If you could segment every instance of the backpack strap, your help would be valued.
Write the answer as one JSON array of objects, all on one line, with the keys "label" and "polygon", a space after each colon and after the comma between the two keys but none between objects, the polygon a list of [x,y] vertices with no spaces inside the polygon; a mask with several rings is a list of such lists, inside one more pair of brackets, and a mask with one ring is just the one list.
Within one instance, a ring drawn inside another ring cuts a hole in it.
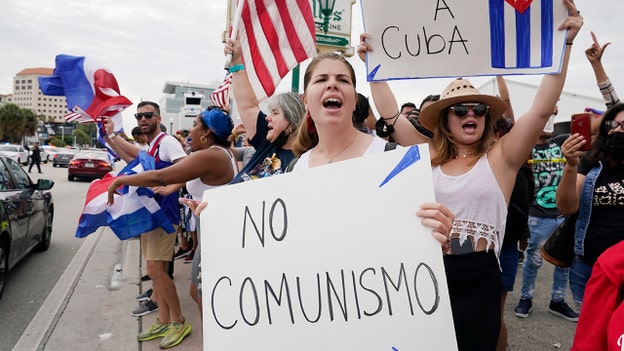
[{"label": "backpack strap", "polygon": [[291,161],[288,165],[285,170],[286,173],[291,172],[294,168],[294,167],[299,159],[299,157],[295,157],[295,158],[291,160]]}]

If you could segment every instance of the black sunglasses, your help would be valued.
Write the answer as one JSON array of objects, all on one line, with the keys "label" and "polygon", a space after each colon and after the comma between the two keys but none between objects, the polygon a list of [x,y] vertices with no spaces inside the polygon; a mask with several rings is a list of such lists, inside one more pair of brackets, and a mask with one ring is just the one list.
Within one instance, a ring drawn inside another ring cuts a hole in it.
[{"label": "black sunglasses", "polygon": [[134,115],[137,120],[141,120],[142,117],[145,117],[146,119],[150,119],[156,114],[153,112],[142,112],[140,113],[135,113]]},{"label": "black sunglasses", "polygon": [[619,125],[624,131],[624,122],[613,120],[606,120],[608,121],[604,121],[604,123],[607,128],[607,130],[611,130],[616,129]]},{"label": "black sunglasses", "polygon": [[466,103],[462,104],[458,104],[449,108],[454,112],[456,116],[461,117],[465,117],[468,113],[469,108],[472,108],[473,112],[475,116],[482,117],[486,115],[488,111],[488,107],[484,104],[480,103]]}]

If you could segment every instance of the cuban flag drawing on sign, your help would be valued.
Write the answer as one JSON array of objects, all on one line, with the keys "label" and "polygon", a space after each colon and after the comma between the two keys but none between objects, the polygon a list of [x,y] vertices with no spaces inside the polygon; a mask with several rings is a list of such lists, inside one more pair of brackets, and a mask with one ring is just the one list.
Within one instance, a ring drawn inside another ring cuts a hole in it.
[{"label": "cuban flag drawing on sign", "polygon": [[[175,229],[154,198],[153,192],[148,188],[132,186],[125,186],[120,190],[121,196],[116,196],[114,204],[107,206],[108,194],[108,188],[116,176],[109,173],[103,179],[93,181],[88,190],[85,206],[81,215],[75,236],[81,238],[95,232],[99,227],[108,226],[122,241],[161,227],[168,233],[173,233]],[[155,159],[142,150],[135,159],[119,172],[118,176],[135,174],[154,169]]]},{"label": "cuban flag drawing on sign", "polygon": [[[552,0],[489,0],[489,8],[491,43],[491,62],[493,68],[526,68],[549,67],[553,66],[553,43],[554,9]],[[516,28],[513,32],[505,32],[506,28]]]}]

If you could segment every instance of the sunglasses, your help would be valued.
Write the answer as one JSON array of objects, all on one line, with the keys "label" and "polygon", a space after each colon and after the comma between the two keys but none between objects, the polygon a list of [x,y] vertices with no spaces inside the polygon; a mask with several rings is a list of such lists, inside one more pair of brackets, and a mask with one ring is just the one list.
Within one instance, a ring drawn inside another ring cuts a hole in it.
[{"label": "sunglasses", "polygon": [[607,130],[611,130],[615,129],[619,126],[620,127],[624,130],[624,122],[613,120],[606,120],[608,121],[604,121],[604,123],[607,128]]},{"label": "sunglasses", "polygon": [[465,117],[468,113],[470,107],[472,109],[475,116],[482,117],[486,115],[489,107],[484,104],[480,103],[466,103],[462,104],[458,104],[451,107],[450,108],[456,116],[461,117]]},{"label": "sunglasses", "polygon": [[153,112],[143,112],[139,113],[135,113],[134,115],[136,119],[137,120],[141,120],[142,117],[145,117],[146,119],[150,119],[156,114]]}]

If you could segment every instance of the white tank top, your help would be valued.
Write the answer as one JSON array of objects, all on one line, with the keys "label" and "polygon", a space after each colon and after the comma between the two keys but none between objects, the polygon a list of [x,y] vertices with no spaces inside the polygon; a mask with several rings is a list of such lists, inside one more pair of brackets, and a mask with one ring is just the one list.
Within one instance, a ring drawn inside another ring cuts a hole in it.
[{"label": "white tank top", "polygon": [[[202,201],[204,191],[207,190],[228,184],[228,183],[221,185],[211,185],[203,183],[199,177],[192,180],[186,182],[186,188],[188,193],[192,196],[193,200]],[[214,145],[209,148],[215,147],[224,151],[230,159],[234,173],[234,177],[238,173],[238,169],[234,158],[231,152],[220,146]]]},{"label": "white tank top", "polygon": [[455,214],[451,237],[459,237],[461,245],[470,235],[475,246],[479,240],[486,240],[488,249],[493,243],[494,250],[498,258],[505,231],[506,219],[508,206],[491,168],[486,155],[483,155],[471,170],[459,176],[449,176],[443,173],[440,166],[432,167],[433,177],[436,200],[449,208]]},{"label": "white tank top", "polygon": [[[386,147],[387,141],[383,139],[378,137],[374,137],[370,143],[368,147],[362,156],[364,156],[384,152]],[[312,148],[300,156],[299,160],[297,162],[293,168],[293,171],[296,171],[305,169],[309,169],[309,158],[311,153],[314,148]]]}]

